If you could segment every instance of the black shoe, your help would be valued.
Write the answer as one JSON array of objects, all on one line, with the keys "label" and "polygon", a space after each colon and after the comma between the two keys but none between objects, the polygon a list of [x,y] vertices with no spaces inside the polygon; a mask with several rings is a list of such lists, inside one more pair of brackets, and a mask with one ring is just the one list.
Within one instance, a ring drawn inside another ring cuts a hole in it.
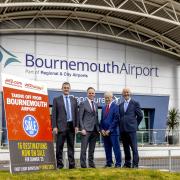
[{"label": "black shoe", "polygon": [[69,169],[75,169],[77,167],[73,166],[69,166]]},{"label": "black shoe", "polygon": [[97,168],[94,166],[89,166],[89,168]]},{"label": "black shoe", "polygon": [[87,168],[87,166],[81,166],[81,168]]},{"label": "black shoe", "polygon": [[131,166],[123,165],[123,168],[131,168]]},{"label": "black shoe", "polygon": [[57,166],[57,169],[63,169],[63,166]]},{"label": "black shoe", "polygon": [[107,164],[103,167],[105,168],[109,168],[113,166],[111,165],[107,165]]},{"label": "black shoe", "polygon": [[138,169],[139,168],[138,165],[133,165],[132,168],[134,168]]},{"label": "black shoe", "polygon": [[119,165],[115,165],[115,168],[121,168],[121,166]]}]

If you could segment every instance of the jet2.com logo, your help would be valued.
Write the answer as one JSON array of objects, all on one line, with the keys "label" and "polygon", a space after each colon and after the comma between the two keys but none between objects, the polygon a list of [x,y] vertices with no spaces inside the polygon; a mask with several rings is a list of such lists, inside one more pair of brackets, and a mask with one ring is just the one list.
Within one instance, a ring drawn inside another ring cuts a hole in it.
[{"label": "jet2.com logo", "polygon": [[4,68],[8,65],[14,62],[16,62],[21,63],[14,54],[11,53],[4,48],[0,45],[0,64],[2,61],[6,61],[4,63]]}]

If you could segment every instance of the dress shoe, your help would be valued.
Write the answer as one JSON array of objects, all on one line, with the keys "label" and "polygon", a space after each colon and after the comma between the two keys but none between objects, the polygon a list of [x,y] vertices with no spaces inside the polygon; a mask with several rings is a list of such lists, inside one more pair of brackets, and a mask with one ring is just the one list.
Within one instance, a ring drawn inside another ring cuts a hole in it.
[{"label": "dress shoe", "polygon": [[132,168],[134,168],[138,169],[139,168],[138,165],[133,165]]},{"label": "dress shoe", "polygon": [[89,168],[96,168],[95,165],[91,165],[93,166],[89,166]]},{"label": "dress shoe", "polygon": [[75,169],[77,167],[73,166],[69,166],[69,169]]},{"label": "dress shoe", "polygon": [[107,165],[107,164],[103,167],[105,168],[109,168],[113,166],[111,165]]},{"label": "dress shoe", "polygon": [[81,168],[87,168],[87,166],[81,166]]},{"label": "dress shoe", "polygon": [[57,169],[63,169],[63,166],[57,166]]},{"label": "dress shoe", "polygon": [[121,166],[119,165],[115,165],[115,168],[121,168]]},{"label": "dress shoe", "polygon": [[123,168],[131,168],[131,166],[123,165]]}]

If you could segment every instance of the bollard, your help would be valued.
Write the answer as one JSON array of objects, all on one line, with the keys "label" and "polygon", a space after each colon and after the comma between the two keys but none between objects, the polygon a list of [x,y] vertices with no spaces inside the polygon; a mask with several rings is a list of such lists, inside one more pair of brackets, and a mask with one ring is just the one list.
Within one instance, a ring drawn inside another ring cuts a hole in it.
[{"label": "bollard", "polygon": [[169,148],[168,152],[169,162],[169,172],[171,172],[172,168],[171,155],[171,150]]}]

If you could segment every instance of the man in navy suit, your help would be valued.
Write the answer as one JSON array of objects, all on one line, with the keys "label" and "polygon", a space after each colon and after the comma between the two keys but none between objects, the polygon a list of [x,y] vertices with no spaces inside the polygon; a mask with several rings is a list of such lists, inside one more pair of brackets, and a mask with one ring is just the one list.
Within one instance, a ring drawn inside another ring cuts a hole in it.
[{"label": "man in navy suit", "polygon": [[113,149],[116,161],[115,166],[116,168],[121,167],[121,156],[119,140],[119,118],[118,105],[113,102],[113,94],[110,92],[105,92],[104,96],[106,105],[102,109],[101,119],[100,126],[101,133],[103,137],[104,143],[105,152],[106,156],[106,163],[105,167],[111,167],[113,163],[112,158],[112,147]]},{"label": "man in navy suit", "polygon": [[60,169],[64,167],[63,160],[63,150],[65,141],[67,141],[68,156],[69,164],[69,169],[71,169],[75,168],[74,149],[75,134],[78,130],[78,111],[77,100],[73,97],[69,95],[71,87],[69,82],[64,82],[62,85],[62,89],[63,95],[54,98],[53,102],[52,115],[52,123],[53,131],[56,135],[57,136],[56,147],[56,152],[57,168],[59,168]]},{"label": "man in navy suit", "polygon": [[132,99],[130,89],[126,88],[124,88],[122,92],[122,94],[124,98],[124,102],[123,102],[119,105],[120,121],[120,127],[121,137],[123,145],[125,156],[125,163],[123,167],[127,168],[131,168],[131,157],[130,146],[133,154],[133,161],[132,168],[138,168],[139,158],[137,146],[137,137],[136,132],[141,121],[143,117],[143,116],[139,103]]}]

